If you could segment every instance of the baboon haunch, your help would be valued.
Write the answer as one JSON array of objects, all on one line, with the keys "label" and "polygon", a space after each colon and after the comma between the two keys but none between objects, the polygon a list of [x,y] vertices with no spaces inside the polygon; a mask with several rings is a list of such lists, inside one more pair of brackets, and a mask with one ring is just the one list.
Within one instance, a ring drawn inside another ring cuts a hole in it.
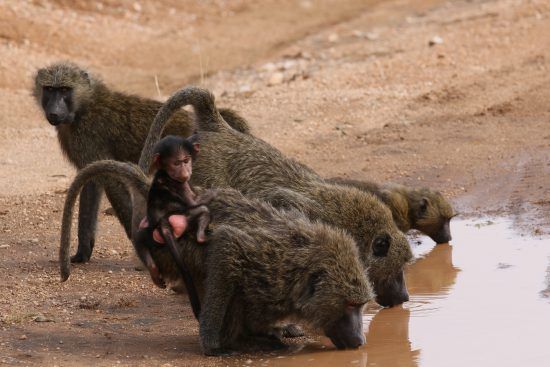
[{"label": "baboon haunch", "polygon": [[192,183],[206,187],[232,187],[249,196],[267,200],[277,207],[298,209],[310,217],[347,230],[355,239],[359,248],[359,253],[377,294],[377,301],[384,306],[391,306],[409,300],[403,275],[403,267],[412,257],[412,252],[404,235],[393,222],[389,209],[373,195],[356,189],[327,183],[312,170],[297,162],[284,156],[281,152],[258,138],[232,130],[216,108],[213,97],[208,91],[194,87],[188,87],[174,94],[159,111],[151,127],[144,149],[140,163],[140,167],[147,167],[150,163],[146,157],[150,157],[153,144],[161,135],[166,120],[184,104],[191,100],[195,109],[202,154],[195,162]]},{"label": "baboon haunch", "polygon": [[[338,348],[356,348],[365,342],[362,327],[362,308],[373,296],[353,239],[343,231],[319,222],[312,222],[297,210],[281,211],[262,201],[246,198],[235,189],[218,189],[209,204],[212,218],[212,231],[204,245],[198,245],[193,234],[188,232],[179,239],[180,253],[198,288],[202,306],[202,311],[199,319],[201,344],[207,355],[218,355],[251,343],[274,347],[281,346],[277,326],[288,319],[305,322],[327,335]],[[60,252],[62,280],[66,280],[70,271],[69,250],[72,212],[79,190],[89,181],[103,175],[126,185],[131,189],[134,207],[133,234],[138,231],[137,224],[145,212],[144,199],[147,194],[148,180],[139,168],[132,164],[113,161],[104,161],[91,164],[80,171],[69,188],[64,208]],[[168,282],[182,278],[172,256],[161,245],[151,249],[151,253],[163,276]],[[200,196],[206,193],[195,187]]]},{"label": "baboon haunch", "polygon": [[399,229],[405,233],[412,229],[418,230],[429,236],[438,244],[450,242],[452,238],[450,230],[450,220],[456,215],[450,203],[437,191],[427,188],[414,188],[396,184],[379,185],[373,182],[339,178],[333,178],[326,180],[329,182],[354,187],[367,192],[373,193],[390,208],[394,220]]},{"label": "baboon haunch", "polygon": [[[61,62],[38,70],[35,76],[34,96],[44,112],[46,119],[56,128],[59,142],[63,152],[78,170],[95,160],[110,159],[137,163],[150,125],[162,104],[161,102],[113,91],[99,80],[80,67],[70,62]],[[117,216],[130,236],[132,214],[129,195],[123,186],[104,180],[100,182],[91,182],[83,189],[80,201],[78,236],[78,251],[71,261],[78,262],[85,262],[89,260],[94,246],[99,202],[103,188]],[[178,111],[170,121],[166,130],[168,134],[187,136],[191,134],[194,128],[192,120],[186,111]],[[230,109],[220,111],[235,129],[248,133],[248,127],[244,119]]]}]

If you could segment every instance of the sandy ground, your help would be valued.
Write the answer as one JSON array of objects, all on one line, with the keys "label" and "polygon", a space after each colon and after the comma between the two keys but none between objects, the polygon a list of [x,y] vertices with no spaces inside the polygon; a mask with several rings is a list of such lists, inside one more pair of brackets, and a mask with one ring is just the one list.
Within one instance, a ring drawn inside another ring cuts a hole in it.
[{"label": "sandy ground", "polygon": [[249,120],[255,134],[326,175],[431,186],[445,193],[463,215],[509,215],[525,233],[537,236],[550,235],[550,5],[549,1],[423,1],[401,0],[375,1],[168,1],[6,1],[0,2],[0,166],[3,173],[0,177],[0,272],[0,364],[27,365],[96,365],[217,364],[220,360],[201,357],[196,326],[188,306],[170,292],[155,289],[144,273],[135,270],[132,248],[114,217],[102,215],[93,262],[76,268],[68,283],[59,284],[56,260],[64,192],[75,172],[60,154],[53,128],[44,120],[29,93],[34,69],[60,59],[72,59],[101,75],[112,88],[160,99],[187,83],[201,84],[215,91],[219,105],[237,109]]}]

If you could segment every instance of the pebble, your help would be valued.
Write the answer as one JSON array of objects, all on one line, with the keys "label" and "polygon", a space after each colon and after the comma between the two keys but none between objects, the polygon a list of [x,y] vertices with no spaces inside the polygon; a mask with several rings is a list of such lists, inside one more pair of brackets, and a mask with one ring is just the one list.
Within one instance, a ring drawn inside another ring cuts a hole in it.
[{"label": "pebble", "polygon": [[444,43],[443,42],[443,38],[440,38],[442,37],[436,35],[430,40],[428,44],[430,47],[433,46]]},{"label": "pebble", "polygon": [[277,72],[272,74],[268,81],[268,85],[273,86],[273,85],[277,85],[282,83],[284,79],[284,74],[280,72]]},{"label": "pebble", "polygon": [[25,335],[21,335],[19,338],[19,340],[26,340],[27,338],[27,336]]},{"label": "pebble", "polygon": [[328,41],[332,43],[338,42],[339,38],[338,34],[334,33],[333,33],[328,36]]},{"label": "pebble", "polygon": [[34,318],[35,323],[36,322],[53,322],[54,320],[47,318],[46,317],[42,315],[39,315]]},{"label": "pebble", "polygon": [[0,245],[0,249],[6,249],[10,247],[10,245]]}]

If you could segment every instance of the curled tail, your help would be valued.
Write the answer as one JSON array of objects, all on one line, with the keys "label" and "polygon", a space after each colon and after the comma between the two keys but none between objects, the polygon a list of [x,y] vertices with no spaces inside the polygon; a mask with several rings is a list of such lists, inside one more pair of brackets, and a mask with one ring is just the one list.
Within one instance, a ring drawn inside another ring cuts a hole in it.
[{"label": "curled tail", "polygon": [[139,160],[139,167],[146,173],[151,163],[153,148],[160,139],[164,129],[170,117],[179,109],[184,106],[189,105],[193,105],[197,118],[197,127],[199,131],[218,131],[222,128],[231,128],[223,119],[215,105],[215,98],[208,90],[194,86],[188,86],[178,91],[174,94],[166,101],[158,112],[151,126]]},{"label": "curled tail", "polygon": [[70,257],[69,253],[70,247],[72,219],[76,200],[83,186],[90,180],[106,175],[113,179],[117,180],[127,186],[134,188],[137,193],[145,198],[147,197],[149,188],[149,183],[148,179],[145,175],[135,164],[109,160],[104,160],[95,162],[80,170],[69,188],[65,201],[62,221],[61,236],[59,254],[61,280],[66,281],[70,274]]}]

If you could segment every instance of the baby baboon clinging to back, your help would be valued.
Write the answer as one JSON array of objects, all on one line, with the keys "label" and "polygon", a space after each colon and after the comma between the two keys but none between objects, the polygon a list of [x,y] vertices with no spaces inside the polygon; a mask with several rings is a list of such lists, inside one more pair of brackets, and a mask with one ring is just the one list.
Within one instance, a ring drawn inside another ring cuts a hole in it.
[{"label": "baby baboon clinging to back", "polygon": [[437,191],[427,188],[414,188],[396,184],[379,185],[373,182],[339,178],[333,178],[326,180],[329,182],[354,187],[367,192],[373,193],[390,208],[394,221],[401,231],[406,232],[412,229],[419,230],[434,240],[437,244],[446,243],[452,239],[450,229],[450,220],[456,215],[450,203]]},{"label": "baby baboon clinging to back", "polygon": [[154,283],[162,287],[164,283],[150,254],[150,249],[161,244],[165,243],[179,269],[186,288],[194,314],[198,319],[200,312],[200,305],[197,293],[192,279],[179,254],[176,238],[182,235],[189,225],[196,223],[197,242],[202,243],[206,240],[205,232],[210,220],[210,214],[206,206],[213,196],[199,197],[193,191],[189,183],[192,172],[192,161],[196,156],[199,150],[199,144],[191,138],[186,139],[181,137],[169,135],[160,140],[155,147],[153,158],[153,165],[156,170],[147,199],[147,216],[140,225],[141,229],[134,243],[136,251],[149,270]]},{"label": "baby baboon clinging to back", "polygon": [[[212,217],[212,231],[204,245],[197,245],[194,235],[188,232],[179,239],[180,255],[191,273],[200,295],[202,310],[199,320],[201,345],[207,355],[219,355],[249,344],[280,348],[281,343],[277,329],[278,324],[288,319],[305,322],[326,334],[338,348],[356,348],[365,342],[362,327],[362,308],[373,296],[353,239],[343,231],[318,222],[311,222],[299,211],[281,211],[262,201],[246,198],[235,189],[218,189],[209,205]],[[137,224],[145,212],[145,199],[148,184],[145,175],[134,164],[111,161],[94,162],[80,171],[68,190],[63,215],[60,255],[62,280],[67,280],[70,271],[69,250],[72,211],[80,188],[90,180],[105,175],[128,186],[132,193],[134,214],[133,233],[138,231]],[[163,277],[169,282],[182,277],[171,255],[161,247],[151,247],[151,254]],[[206,194],[196,188],[199,195]]]},{"label": "baby baboon clinging to back", "polygon": [[281,152],[258,138],[237,132],[228,125],[216,108],[213,96],[207,91],[193,86],[179,91],[166,102],[155,119],[144,147],[140,167],[148,167],[151,148],[161,135],[165,123],[172,113],[191,100],[195,109],[202,154],[194,164],[193,183],[207,187],[232,187],[251,197],[261,198],[280,208],[295,208],[307,214],[311,219],[323,221],[334,226],[346,229],[355,239],[359,248],[359,253],[377,294],[377,301],[384,306],[392,306],[409,300],[403,274],[404,265],[412,258],[412,252],[404,235],[393,222],[389,209],[373,195],[356,189],[327,183],[310,169],[284,156]]},{"label": "baby baboon clinging to back", "polygon": [[[110,159],[137,163],[150,125],[162,104],[161,102],[113,91],[97,78],[93,77],[85,70],[71,62],[61,62],[39,69],[35,76],[34,95],[50,124],[55,126],[62,151],[77,169],[81,169],[88,164],[97,160]],[[79,241],[78,250],[72,261],[77,262],[85,262],[89,260],[94,246],[99,202],[103,188],[117,216],[130,236],[132,214],[129,195],[123,186],[107,180],[99,182],[89,182],[82,192],[80,201],[78,237]],[[187,136],[193,132],[194,128],[192,120],[186,111],[178,111],[170,120],[166,130],[168,134]],[[248,127],[244,119],[231,110],[220,111],[233,127],[243,132],[248,132]]]}]

